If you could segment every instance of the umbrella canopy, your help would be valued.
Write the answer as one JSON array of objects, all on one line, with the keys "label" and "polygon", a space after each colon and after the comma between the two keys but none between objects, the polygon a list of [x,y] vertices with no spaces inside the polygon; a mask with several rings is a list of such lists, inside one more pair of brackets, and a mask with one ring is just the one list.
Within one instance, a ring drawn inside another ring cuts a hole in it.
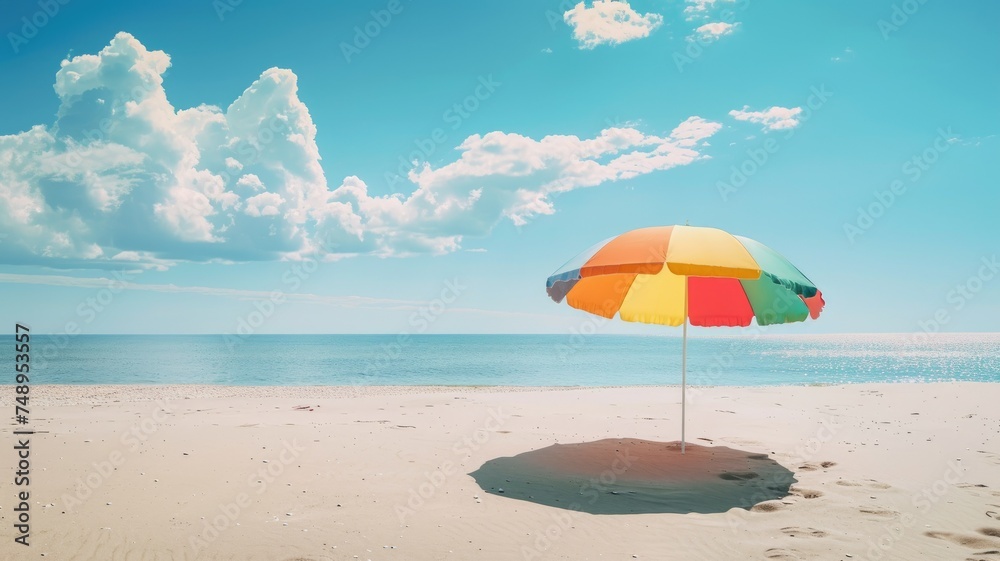
[{"label": "umbrella canopy", "polygon": [[637,229],[601,242],[569,261],[547,280],[547,292],[555,302],[565,299],[570,306],[608,318],[619,315],[622,320],[680,326],[688,319],[693,326],[748,326],[755,316],[759,325],[795,322],[818,317],[824,304],[821,293],[811,281],[781,255],[759,242],[712,228],[685,226],[665,226]]},{"label": "umbrella canopy", "polygon": [[[714,228],[674,225],[633,230],[599,243],[572,259],[547,279],[546,291],[557,304],[565,299],[570,306],[607,318],[618,315],[622,320],[684,327],[682,385],[686,386],[686,335],[688,322],[695,326],[748,326],[754,318],[762,325],[796,322],[818,317],[825,303],[818,288],[784,257],[761,243]],[[682,452],[684,448],[684,407],[686,400],[682,394]]]}]

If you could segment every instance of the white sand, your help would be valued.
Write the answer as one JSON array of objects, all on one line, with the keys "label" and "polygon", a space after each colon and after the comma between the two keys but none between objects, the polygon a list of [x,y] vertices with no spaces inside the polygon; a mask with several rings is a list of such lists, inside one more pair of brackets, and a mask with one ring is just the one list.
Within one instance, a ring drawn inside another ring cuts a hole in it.
[{"label": "white sand", "polygon": [[[727,459],[750,466],[737,470],[696,446],[686,458],[655,442],[673,442],[681,436],[678,387],[574,389],[446,388],[34,387],[31,408],[37,434],[31,439],[31,547],[14,544],[14,451],[0,452],[0,559],[114,560],[463,560],[795,559],[1000,559],[1000,384],[953,383],[811,387],[694,389],[688,403],[688,440],[699,446],[733,448]],[[611,438],[617,440],[488,463],[488,467],[575,471],[570,488],[587,472],[606,479],[572,494],[613,506],[622,495],[591,492],[628,484],[632,490],[669,484],[668,499],[689,480],[692,488],[681,510],[692,504],[711,510],[732,501],[733,485],[773,485],[767,474],[746,475],[756,469],[790,470],[796,479],[785,496],[745,509],[695,514],[664,513],[656,502],[648,514],[588,514],[511,498],[528,487],[516,477],[504,494],[484,492],[470,475],[489,461],[559,444],[591,442]],[[633,455],[628,471],[610,461],[619,446]]]}]

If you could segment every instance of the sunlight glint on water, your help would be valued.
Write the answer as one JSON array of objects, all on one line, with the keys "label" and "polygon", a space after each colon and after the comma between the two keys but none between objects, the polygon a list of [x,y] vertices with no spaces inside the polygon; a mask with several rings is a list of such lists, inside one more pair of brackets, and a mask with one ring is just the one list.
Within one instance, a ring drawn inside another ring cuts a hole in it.
[{"label": "sunlight glint on water", "polygon": [[[222,336],[77,336],[61,349],[45,335],[34,338],[33,383],[81,384],[348,385],[581,385],[585,386],[671,384],[680,383],[681,340],[675,337],[532,335],[436,335],[401,338],[391,335],[290,335],[250,337],[231,347]],[[688,340],[688,382],[695,385],[782,385],[940,381],[1000,381],[1000,334],[959,334],[929,338],[907,335],[841,335],[743,338],[717,337]]]}]

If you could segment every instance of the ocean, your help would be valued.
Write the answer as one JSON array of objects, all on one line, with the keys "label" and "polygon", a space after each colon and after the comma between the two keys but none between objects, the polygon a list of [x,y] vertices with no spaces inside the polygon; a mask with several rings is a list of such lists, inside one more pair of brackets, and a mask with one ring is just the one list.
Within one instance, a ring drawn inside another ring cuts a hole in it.
[{"label": "ocean", "polygon": [[[670,385],[681,384],[681,341],[680,337],[531,335],[256,335],[241,339],[219,335],[86,335],[55,337],[33,334],[31,348],[32,384],[193,384],[226,385],[464,385],[555,386]],[[694,385],[803,385],[878,382],[981,381],[1000,382],[1000,334],[953,334],[932,337],[882,334],[689,338],[688,343],[688,383]],[[14,337],[4,337],[0,361],[14,365]],[[1,382],[14,383],[12,374]]]}]

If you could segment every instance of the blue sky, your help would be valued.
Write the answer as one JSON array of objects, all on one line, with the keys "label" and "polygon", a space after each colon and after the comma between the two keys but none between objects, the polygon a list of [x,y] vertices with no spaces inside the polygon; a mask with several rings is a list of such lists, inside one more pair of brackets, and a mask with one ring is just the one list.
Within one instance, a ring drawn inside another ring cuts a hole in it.
[{"label": "blue sky", "polygon": [[424,3],[407,0],[296,4],[204,0],[166,4],[8,2],[1,8],[0,177],[0,320],[29,322],[37,331],[63,333],[70,321],[85,333],[232,333],[264,313],[255,333],[541,332],[674,333],[667,328],[598,321],[546,298],[543,280],[565,261],[597,241],[637,227],[690,222],[754,238],[785,254],[824,291],[828,305],[819,321],[766,329],[768,333],[959,331],[996,331],[1000,314],[1000,274],[994,272],[1000,234],[996,172],[1000,54],[990,25],[1000,14],[994,2],[853,1],[826,3],[708,0],[563,3],[529,1]]}]

